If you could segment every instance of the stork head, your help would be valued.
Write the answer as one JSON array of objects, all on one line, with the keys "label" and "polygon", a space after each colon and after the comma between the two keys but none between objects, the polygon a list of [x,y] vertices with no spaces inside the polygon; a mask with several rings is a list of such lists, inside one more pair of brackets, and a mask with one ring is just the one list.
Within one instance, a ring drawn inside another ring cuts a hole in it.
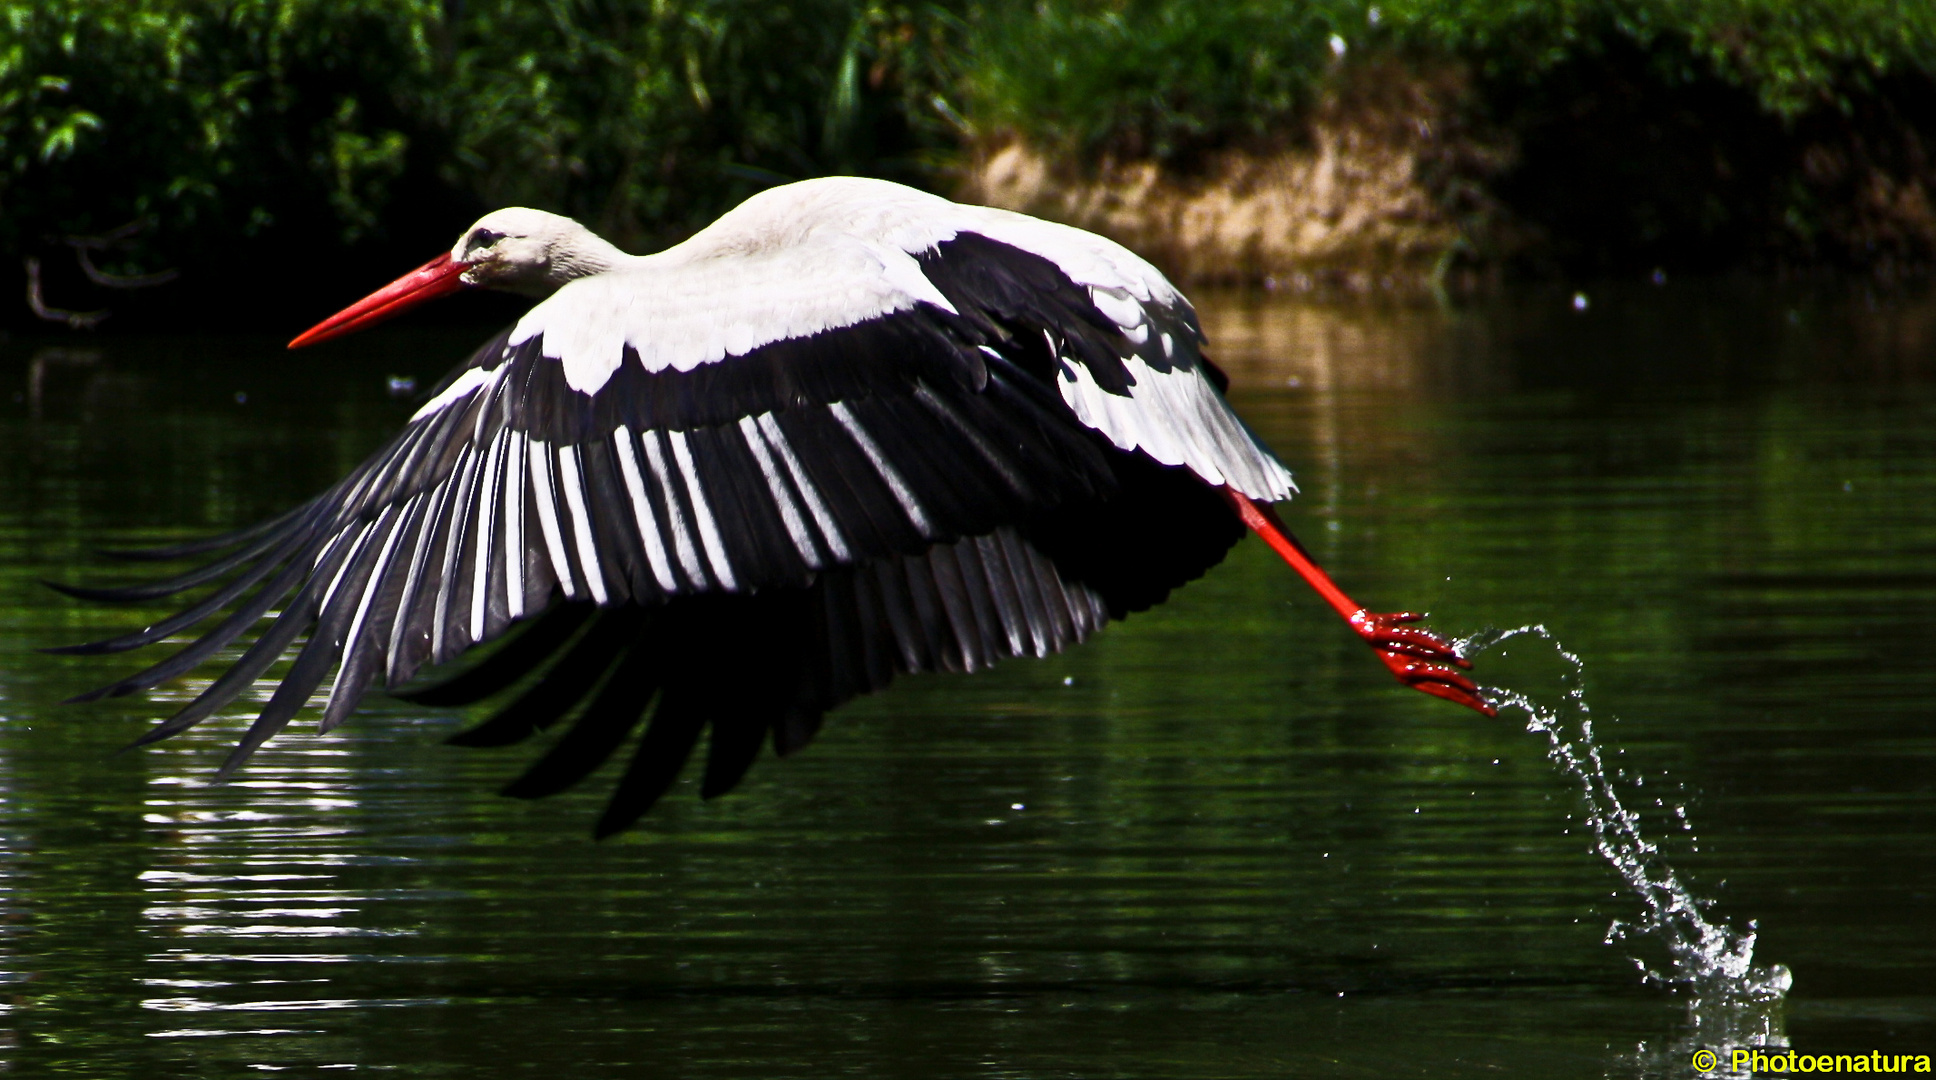
[{"label": "stork head", "polygon": [[470,287],[491,288],[541,298],[574,279],[610,270],[628,256],[572,219],[535,209],[512,207],[491,212],[464,231],[453,248],[309,329],[290,343],[292,349],[341,336],[389,318],[428,301]]},{"label": "stork head", "polygon": [[613,246],[572,219],[540,210],[512,206],[492,212],[470,227],[451,250],[450,259],[465,266],[460,275],[465,284],[499,289],[542,298],[570,280],[609,270],[624,256]]}]

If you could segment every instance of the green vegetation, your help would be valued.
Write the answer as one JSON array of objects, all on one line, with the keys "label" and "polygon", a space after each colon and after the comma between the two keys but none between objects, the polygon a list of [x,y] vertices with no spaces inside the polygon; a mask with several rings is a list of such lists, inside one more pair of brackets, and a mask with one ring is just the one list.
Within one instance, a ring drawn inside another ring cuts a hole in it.
[{"label": "green vegetation", "polygon": [[1654,75],[1669,85],[1715,76],[1751,92],[1768,112],[1788,119],[1823,105],[1842,106],[1896,71],[1936,74],[1936,6],[1885,0],[1228,0],[1042,0],[1003,6],[981,26],[965,79],[974,113],[983,124],[1016,132],[1036,143],[1074,154],[1102,152],[1170,158],[1205,146],[1281,134],[1339,65],[1364,54],[1465,60],[1491,80],[1526,85],[1562,66],[1626,46],[1650,50],[1657,58]]},{"label": "green vegetation", "polygon": [[[1892,85],[1936,86],[1936,6],[1887,0],[1102,0],[479,0],[461,5],[409,0],[0,0],[0,250],[55,259],[65,238],[147,221],[136,242],[101,256],[110,271],[184,266],[192,283],[217,260],[266,267],[273,251],[301,251],[318,274],[350,256],[409,261],[475,211],[520,202],[564,210],[634,247],[666,240],[776,180],[855,170],[947,187],[945,165],[966,140],[1017,136],[1080,163],[1111,155],[1186,164],[1204,149],[1282,139],[1340,69],[1372,59],[1458,64],[1480,82],[1484,107],[1507,129],[1534,122],[1516,102],[1538,101],[1548,117],[1612,58],[1643,56],[1638,74],[1656,90],[1717,85],[1737,91],[1757,117],[1792,128],[1818,116],[1854,117]],[[1786,196],[1770,213],[1814,228],[1805,198]]]},{"label": "green vegetation", "polygon": [[456,6],[425,0],[6,0],[0,3],[0,249],[23,251],[146,218],[155,228],[132,259],[204,261],[242,241],[277,239],[284,251],[419,244],[463,223],[452,219],[509,202],[563,209],[631,244],[683,227],[780,178],[859,169],[909,172],[902,156],[939,140],[926,131],[943,123],[931,109],[908,107],[941,78],[928,38],[952,25],[934,11],[865,0],[645,0],[599,4],[482,0]]}]

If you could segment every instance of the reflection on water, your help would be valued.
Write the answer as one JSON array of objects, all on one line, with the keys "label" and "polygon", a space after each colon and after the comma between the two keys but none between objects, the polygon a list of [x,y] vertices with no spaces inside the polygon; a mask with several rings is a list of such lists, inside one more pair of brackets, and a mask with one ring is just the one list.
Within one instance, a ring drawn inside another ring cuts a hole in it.
[{"label": "reflection on water", "polygon": [[[166,540],[272,514],[336,478],[410,413],[391,377],[428,384],[480,334],[402,331],[293,360],[272,341],[97,339],[76,363],[70,339],[0,344],[0,898],[5,1055],[36,1075],[163,1076],[359,1068],[407,1076],[1585,1076],[1688,1075],[1636,1046],[1684,1048],[1683,1002],[1641,982],[1603,930],[1636,907],[1574,819],[1579,792],[1516,727],[1401,691],[1289,574],[1253,544],[1173,600],[1066,656],[968,678],[916,679],[839,712],[807,753],[757,765],[740,792],[708,804],[683,785],[636,835],[592,844],[597,790],[528,805],[492,796],[520,763],[438,744],[463,718],[378,700],[340,733],[278,738],[234,784],[206,784],[246,716],[145,751],[110,755],[169,707],[135,697],[65,710],[52,704],[120,670],[110,660],[37,656],[32,647],[104,636],[159,609],[75,606],[38,588],[39,577],[74,578],[92,545]],[[1545,623],[1593,666],[1597,714],[1620,716],[1617,770],[1675,796],[1625,800],[1638,832],[1733,920],[1759,920],[1755,951],[1795,969],[1786,1035],[1803,1052],[1923,1051],[1935,1039],[1935,756],[1923,614],[1936,600],[1936,306],[1926,298],[1673,285],[1597,291],[1583,314],[1559,291],[1455,310],[1299,307],[1263,297],[1199,298],[1244,413],[1297,470],[1305,493],[1286,517],[1352,594],[1388,607],[1427,607],[1445,630]],[[1565,667],[1518,647],[1479,658],[1489,685],[1552,686]]]},{"label": "reflection on water", "polygon": [[1448,393],[1491,393],[1646,377],[1736,385],[1802,377],[1882,383],[1926,380],[1936,374],[1936,299],[1923,292],[1879,294],[1871,290],[1776,288],[1760,283],[1738,282],[1689,286],[1607,285],[1585,310],[1576,308],[1566,290],[1536,291],[1462,307],[1303,304],[1260,291],[1201,292],[1195,297],[1213,358],[1241,385],[1334,391],[1374,391],[1412,398]]}]

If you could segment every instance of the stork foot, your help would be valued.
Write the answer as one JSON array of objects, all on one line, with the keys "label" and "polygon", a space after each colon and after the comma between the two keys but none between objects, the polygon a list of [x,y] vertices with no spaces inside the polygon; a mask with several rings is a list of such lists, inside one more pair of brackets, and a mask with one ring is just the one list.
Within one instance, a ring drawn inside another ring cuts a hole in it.
[{"label": "stork foot", "polygon": [[1471,667],[1470,662],[1459,656],[1451,641],[1433,632],[1411,624],[1421,620],[1423,615],[1407,612],[1381,614],[1360,610],[1349,618],[1349,624],[1373,649],[1399,682],[1413,689],[1463,705],[1490,717],[1496,715],[1496,709],[1481,697],[1477,685],[1458,670]]},{"label": "stork foot", "polygon": [[1410,612],[1377,614],[1360,607],[1333,582],[1286,529],[1268,504],[1261,504],[1227,486],[1221,492],[1246,525],[1259,534],[1374,650],[1401,683],[1418,691],[1458,703],[1490,717],[1497,711],[1480,696],[1478,687],[1458,670],[1471,667],[1448,639],[1414,624],[1424,617]]}]

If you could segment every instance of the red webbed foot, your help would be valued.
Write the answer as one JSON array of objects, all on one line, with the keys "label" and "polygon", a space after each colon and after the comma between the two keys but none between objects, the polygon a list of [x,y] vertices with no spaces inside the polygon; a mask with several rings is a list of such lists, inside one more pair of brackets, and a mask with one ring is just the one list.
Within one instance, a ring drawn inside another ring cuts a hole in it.
[{"label": "red webbed foot", "polygon": [[1431,631],[1410,624],[1420,621],[1424,616],[1408,612],[1381,614],[1360,610],[1348,618],[1349,624],[1374,650],[1382,661],[1400,682],[1413,689],[1463,705],[1490,717],[1496,715],[1496,708],[1480,697],[1478,686],[1457,669],[1470,668],[1470,662],[1459,656],[1451,641]]}]

